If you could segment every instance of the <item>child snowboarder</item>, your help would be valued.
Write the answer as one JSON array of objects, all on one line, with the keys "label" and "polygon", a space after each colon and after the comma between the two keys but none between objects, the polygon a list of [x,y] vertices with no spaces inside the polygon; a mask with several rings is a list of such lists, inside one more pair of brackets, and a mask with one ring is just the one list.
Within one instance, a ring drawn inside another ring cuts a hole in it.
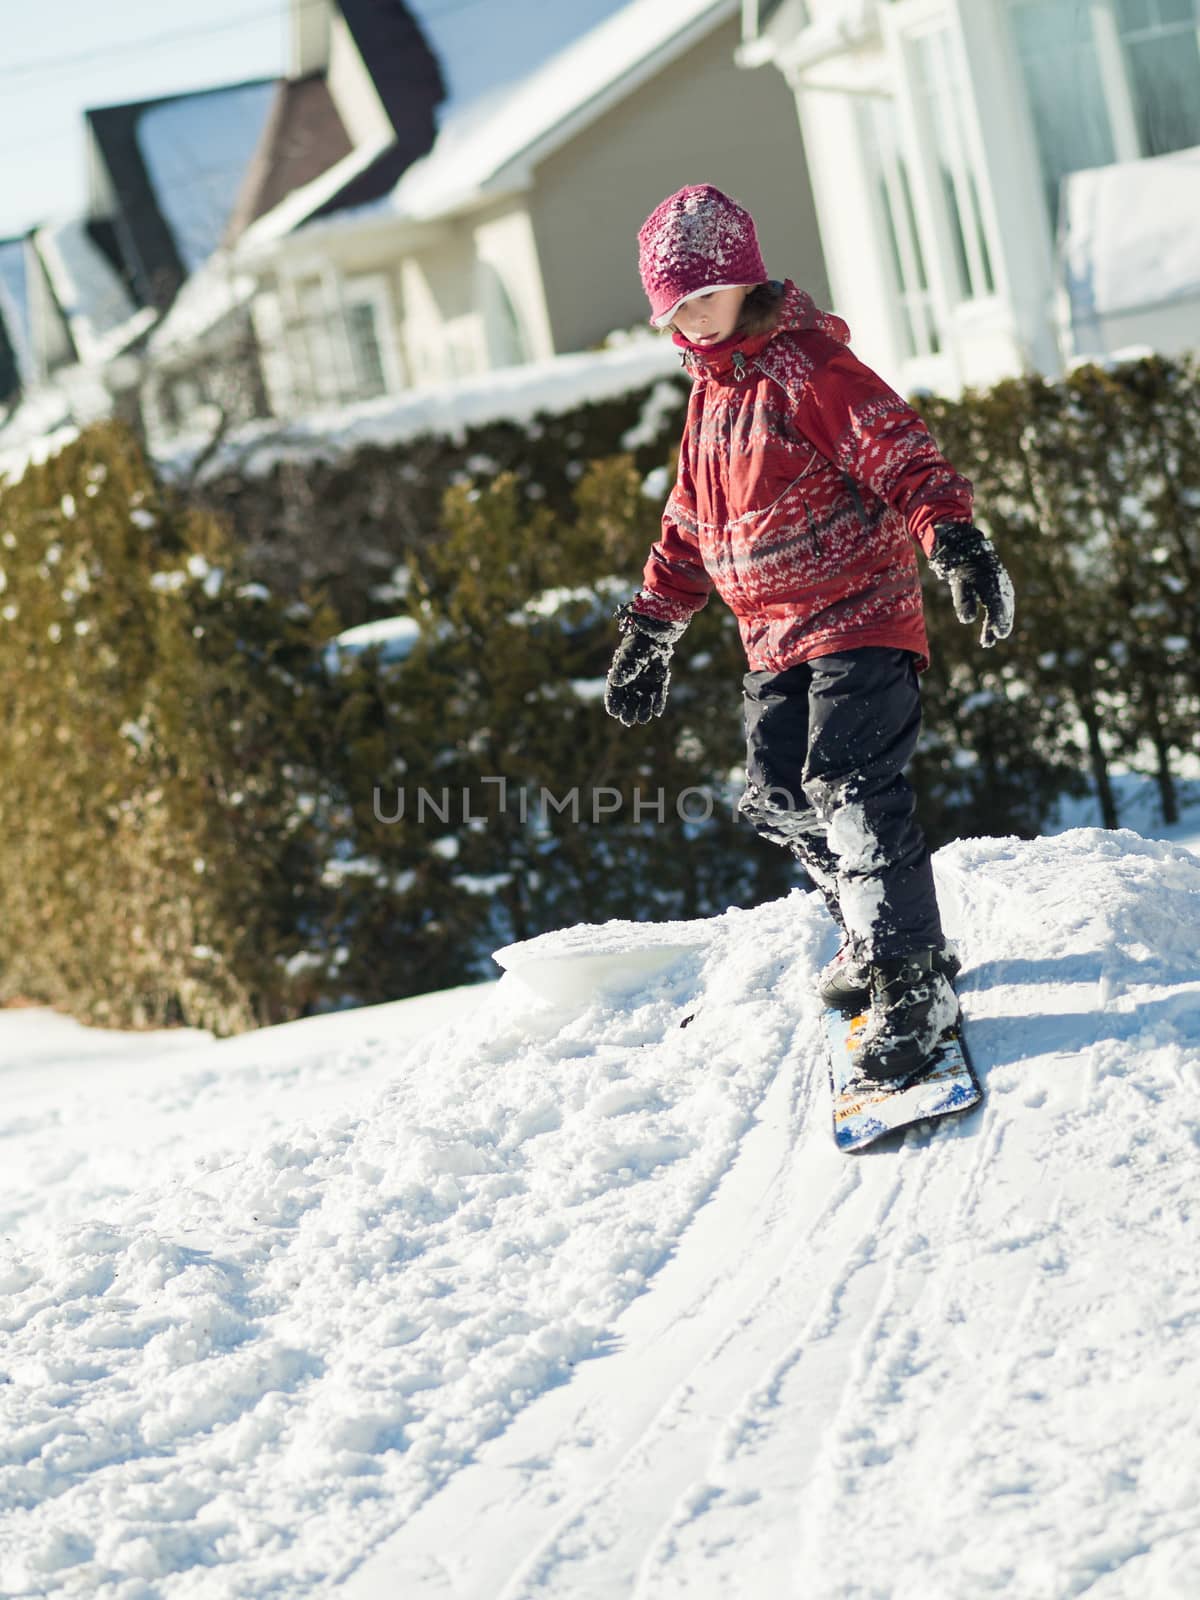
[{"label": "child snowboarder", "polygon": [[607,679],[605,709],[625,725],[647,722],[665,709],[673,648],[714,587],[736,614],[750,669],[743,680],[748,782],[738,807],[762,836],[791,850],[807,869],[843,934],[841,949],[818,980],[823,1000],[844,1009],[870,1008],[855,1065],[864,1076],[892,1080],[919,1068],[958,1009],[952,984],[960,965],[943,936],[927,844],[914,818],[914,794],[904,775],[921,725],[918,675],[929,663],[915,544],[950,586],[958,619],[969,624],[983,608],[982,645],[1009,635],[1015,610],[1012,584],[990,541],[972,525],[972,486],[945,461],[915,411],[848,350],[849,328],[792,283],[768,280],[751,216],[711,184],[681,188],[655,208],[639,232],[639,267],[655,327],[672,327],[693,383],[675,483],[637,595],[617,613],[622,634]]}]

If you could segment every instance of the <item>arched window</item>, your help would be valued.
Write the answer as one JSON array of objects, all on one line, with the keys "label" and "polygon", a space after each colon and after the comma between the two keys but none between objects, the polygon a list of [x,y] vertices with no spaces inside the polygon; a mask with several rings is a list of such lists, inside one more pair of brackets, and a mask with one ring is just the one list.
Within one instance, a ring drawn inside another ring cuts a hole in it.
[{"label": "arched window", "polygon": [[501,275],[489,261],[481,259],[477,264],[480,308],[483,316],[490,363],[494,368],[526,363],[530,358],[528,346],[518,313]]}]

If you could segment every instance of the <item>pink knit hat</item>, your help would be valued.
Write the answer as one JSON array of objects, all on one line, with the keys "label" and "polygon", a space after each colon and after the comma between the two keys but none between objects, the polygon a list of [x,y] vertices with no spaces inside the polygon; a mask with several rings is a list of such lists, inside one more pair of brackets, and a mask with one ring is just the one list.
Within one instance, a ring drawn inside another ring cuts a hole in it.
[{"label": "pink knit hat", "polygon": [[648,217],[639,232],[639,271],[651,308],[651,323],[658,328],[667,325],[684,302],[710,290],[757,284],[768,280],[752,217],[743,208],[713,185],[704,184],[684,187],[663,201]]}]

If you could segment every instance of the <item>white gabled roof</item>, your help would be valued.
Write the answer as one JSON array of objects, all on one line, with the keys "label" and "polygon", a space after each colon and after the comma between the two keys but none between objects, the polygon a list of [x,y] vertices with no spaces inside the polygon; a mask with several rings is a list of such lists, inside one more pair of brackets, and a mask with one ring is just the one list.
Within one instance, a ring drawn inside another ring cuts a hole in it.
[{"label": "white gabled roof", "polygon": [[406,219],[421,220],[443,216],[486,195],[528,185],[531,167],[561,146],[718,25],[738,13],[740,0],[634,0],[517,83],[484,98],[447,120],[431,152],[407,170],[391,195],[391,210]]},{"label": "white gabled roof", "polygon": [[157,313],[151,308],[138,309],[114,268],[91,238],[85,218],[78,218],[37,230],[36,247],[60,309],[67,322],[82,363],[102,363],[122,349],[155,321]]},{"label": "white gabled roof", "polygon": [[0,240],[0,319],[12,349],[20,382],[24,385],[31,381],[34,373],[33,338],[29,311],[27,241],[24,237]]}]

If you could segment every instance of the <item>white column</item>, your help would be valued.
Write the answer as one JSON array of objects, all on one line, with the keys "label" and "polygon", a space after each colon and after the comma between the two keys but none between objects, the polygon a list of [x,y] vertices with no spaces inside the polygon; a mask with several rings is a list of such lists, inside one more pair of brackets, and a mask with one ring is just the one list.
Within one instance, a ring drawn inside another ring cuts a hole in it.
[{"label": "white column", "polygon": [[898,320],[897,293],[890,269],[887,242],[880,235],[869,167],[865,159],[852,97],[823,89],[808,89],[796,73],[787,75],[796,100],[823,250],[834,302],[832,308],[850,324],[854,352],[898,388],[904,383],[905,348]]},{"label": "white column", "polygon": [[1008,19],[1005,0],[956,0],[970,88],[969,112],[976,122],[978,163],[983,183],[982,200],[998,287],[1006,297],[1020,364],[1048,373],[1056,372],[1059,364],[1053,329],[1054,245],[1042,198],[1042,178],[1034,131]]}]

